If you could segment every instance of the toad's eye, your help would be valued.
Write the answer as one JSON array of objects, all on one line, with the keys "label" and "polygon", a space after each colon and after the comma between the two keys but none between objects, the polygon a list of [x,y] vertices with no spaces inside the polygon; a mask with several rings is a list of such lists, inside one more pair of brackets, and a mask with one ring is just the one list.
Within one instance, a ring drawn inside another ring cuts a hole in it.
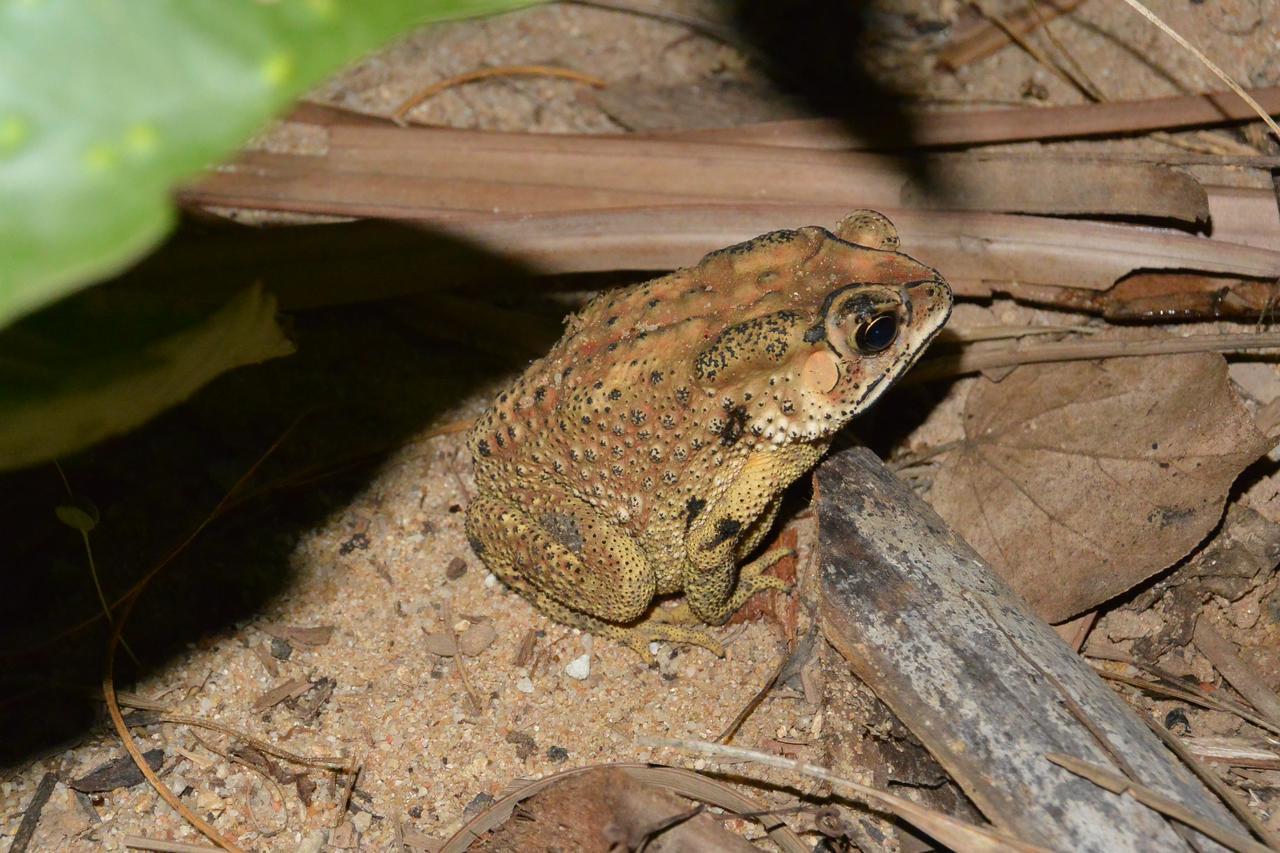
[{"label": "toad's eye", "polygon": [[874,316],[862,322],[854,333],[854,343],[859,352],[865,355],[871,355],[882,352],[892,345],[896,339],[898,332],[898,319],[896,313],[886,312]]}]

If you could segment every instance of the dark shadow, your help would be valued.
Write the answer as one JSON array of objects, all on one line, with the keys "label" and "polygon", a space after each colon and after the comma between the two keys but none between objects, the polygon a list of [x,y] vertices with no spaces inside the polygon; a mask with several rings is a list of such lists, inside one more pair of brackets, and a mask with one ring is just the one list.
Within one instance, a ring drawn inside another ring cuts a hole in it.
[{"label": "dark shadow", "polygon": [[883,459],[887,459],[896,448],[920,426],[946,394],[951,384],[950,380],[925,383],[901,383],[892,387],[868,410],[857,417],[837,438],[833,445],[833,453],[844,447],[863,444]]},{"label": "dark shadow", "polygon": [[[888,87],[871,73],[867,60],[869,36],[874,34],[874,12],[870,4],[837,0],[797,0],[785,3],[769,3],[741,0],[734,5],[733,19],[736,29],[764,61],[764,70],[783,92],[801,101],[817,114],[841,121],[853,135],[877,149],[898,151],[911,148],[916,135],[916,120],[903,108],[909,99]],[[920,157],[909,157],[906,163],[918,181],[929,188],[927,161]]]},{"label": "dark shadow", "polygon": [[[142,595],[124,636],[147,670],[164,665],[190,644],[241,633],[243,620],[256,619],[291,583],[290,558],[298,542],[350,503],[388,455],[485,382],[523,367],[529,355],[519,348],[463,349],[429,334],[433,324],[448,325],[447,315],[433,316],[429,299],[424,306],[385,302],[318,308],[285,317],[297,354],[224,374],[188,401],[133,432],[60,461],[74,492],[97,507],[102,519],[89,536],[97,569],[108,599],[120,596],[195,529],[243,474],[287,431],[289,435],[240,494],[255,495],[214,522]],[[12,765],[87,734],[102,706],[99,685],[107,636],[80,533],[57,520],[54,509],[69,502],[57,468],[48,463],[0,475],[0,531],[7,592],[0,604],[0,724],[6,732],[0,762]],[[156,283],[196,299],[258,279],[296,305],[318,302],[322,284],[334,301],[369,284],[420,291],[455,281],[458,270],[526,285],[529,274],[486,253],[411,229],[377,223],[263,231],[190,224],[134,274],[74,298],[101,299],[114,286],[142,292]],[[118,684],[125,690],[139,674],[123,650],[117,657]],[[546,319],[556,328],[564,309],[549,305]],[[428,443],[423,454],[441,452]]]}]

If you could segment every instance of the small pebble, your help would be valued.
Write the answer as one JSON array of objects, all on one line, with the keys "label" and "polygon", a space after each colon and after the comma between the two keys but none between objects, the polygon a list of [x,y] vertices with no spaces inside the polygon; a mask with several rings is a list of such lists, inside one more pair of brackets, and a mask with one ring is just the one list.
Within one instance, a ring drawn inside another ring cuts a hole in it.
[{"label": "small pebble", "polygon": [[372,815],[367,812],[358,812],[352,819],[352,821],[358,831],[362,834],[367,833],[370,827],[372,820]]},{"label": "small pebble", "polygon": [[286,661],[289,660],[293,652],[292,646],[286,641],[277,637],[273,637],[271,641],[270,651],[272,656],[277,659]]},{"label": "small pebble", "polygon": [[521,693],[530,694],[534,692],[534,685],[529,677],[525,676],[517,680],[515,684],[516,689]]},{"label": "small pebble", "polygon": [[324,829],[316,829],[303,839],[297,848],[295,848],[296,853],[320,853],[328,841],[329,837],[328,831]]},{"label": "small pebble", "polygon": [[490,647],[496,638],[496,629],[488,622],[471,625],[458,639],[458,645],[462,653],[468,657],[474,657],[480,654]]},{"label": "small pebble", "polygon": [[565,674],[576,680],[585,680],[590,674],[590,654],[585,654],[570,662],[565,668]]},{"label": "small pebble", "polygon": [[460,557],[455,556],[450,562],[446,568],[445,573],[447,579],[452,580],[457,580],[466,574],[467,570],[467,563]]},{"label": "small pebble", "polygon": [[558,746],[552,746],[547,751],[547,755],[548,759],[555,763],[561,763],[568,759],[569,755],[568,751],[564,747]]},{"label": "small pebble", "polygon": [[463,815],[464,819],[469,819],[487,808],[495,802],[495,798],[491,795],[482,791],[474,797],[464,808]]},{"label": "small pebble", "polygon": [[484,582],[484,587],[491,589],[497,586],[498,582],[497,576],[491,572],[486,575]]},{"label": "small pebble", "polygon": [[449,634],[429,634],[424,636],[424,645],[427,651],[433,654],[448,657],[455,655],[458,650],[454,638]]}]

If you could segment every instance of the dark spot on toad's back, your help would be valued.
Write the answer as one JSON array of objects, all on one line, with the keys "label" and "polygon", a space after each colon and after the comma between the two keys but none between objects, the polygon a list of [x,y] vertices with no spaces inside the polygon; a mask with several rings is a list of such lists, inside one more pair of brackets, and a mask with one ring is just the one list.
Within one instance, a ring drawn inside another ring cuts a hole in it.
[{"label": "dark spot on toad's back", "polygon": [[717,533],[716,538],[709,543],[707,547],[715,547],[729,540],[741,530],[742,526],[741,522],[737,520],[729,518],[722,518],[717,523]]},{"label": "dark spot on toad's back", "polygon": [[738,406],[731,409],[723,427],[720,432],[720,443],[725,446],[732,446],[741,438],[747,421],[747,413],[743,407]]},{"label": "dark spot on toad's back", "polygon": [[706,506],[706,501],[695,497],[690,498],[686,506],[686,522],[685,527],[687,531],[692,523]]},{"label": "dark spot on toad's back", "polygon": [[554,540],[574,553],[578,554],[582,552],[584,542],[581,530],[575,518],[570,515],[553,511],[548,511],[541,516],[540,523]]}]

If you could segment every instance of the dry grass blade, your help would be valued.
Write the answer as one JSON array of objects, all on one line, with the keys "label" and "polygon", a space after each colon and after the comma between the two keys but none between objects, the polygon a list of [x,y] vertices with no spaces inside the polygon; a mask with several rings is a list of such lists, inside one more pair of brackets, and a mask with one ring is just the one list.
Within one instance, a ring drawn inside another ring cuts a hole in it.
[{"label": "dry grass blade", "polygon": [[1192,828],[1231,849],[1243,853],[1268,853],[1269,848],[1252,840],[1204,819],[1181,804],[1147,787],[1133,782],[1121,775],[1104,768],[1067,755],[1052,753],[1045,756],[1051,762],[1116,794],[1128,794],[1150,808]]},{"label": "dry grass blade", "polygon": [[1045,13],[1039,16],[1031,10],[1018,10],[1005,17],[1002,24],[998,25],[986,18],[958,33],[937,55],[937,61],[940,66],[949,70],[954,70],[991,55],[1011,43],[1011,37],[1007,30],[1011,29],[1020,36],[1032,32],[1047,21],[1074,10],[1084,0],[1047,0]]},{"label": "dry grass blade", "polygon": [[1236,706],[1222,702],[1203,694],[1100,669],[1095,670],[1105,679],[1119,682],[1145,691],[1149,693],[1178,699],[1202,707],[1235,715],[1256,726],[1280,736],[1280,728],[1266,720]]},{"label": "dry grass blade", "polygon": [[1233,646],[1214,629],[1202,614],[1194,627],[1193,640],[1196,646],[1210,661],[1218,671],[1253,707],[1260,715],[1280,727],[1280,699],[1239,656]]},{"label": "dry grass blade", "polygon": [[1106,340],[1070,341],[1029,345],[1022,348],[993,351],[967,351],[955,356],[945,356],[927,360],[909,374],[908,381],[921,382],[951,377],[996,368],[1030,364],[1163,355],[1202,352],[1238,352],[1247,350],[1280,348],[1280,333],[1276,332],[1200,335],[1148,340]]},{"label": "dry grass blade", "polygon": [[792,771],[845,788],[878,807],[886,809],[943,844],[954,849],[972,851],[1038,851],[1045,849],[1015,839],[995,830],[977,826],[920,806],[911,801],[835,775],[826,768],[754,750],[702,741],[644,737],[639,742],[646,746],[665,747],[684,751],[753,762]]},{"label": "dry grass blade", "polygon": [[[1227,124],[1256,119],[1257,113],[1230,91],[1203,94],[1059,107],[1039,107],[919,114],[916,136],[910,142],[910,147],[934,147],[988,144],[1017,141],[1077,138]],[[838,122],[818,119],[771,122],[731,129],[674,133],[666,138],[730,141],[809,148],[853,148],[859,145]],[[1280,111],[1280,85],[1245,90],[1267,112]]]},{"label": "dry grass blade", "polygon": [[1073,325],[1038,325],[1030,326],[1008,325],[987,325],[983,326],[959,327],[949,326],[943,330],[940,339],[945,342],[972,343],[983,341],[1016,339],[1035,336],[1062,334],[1078,334],[1087,335],[1096,333],[1099,329],[1093,326]]},{"label": "dry grass blade", "polygon": [[906,165],[891,157],[860,152],[798,151],[782,147],[655,139],[631,136],[506,133],[450,129],[338,124],[325,126],[329,148],[323,156],[251,152],[185,191],[188,201],[317,213],[354,214],[375,209],[403,219],[411,208],[442,214],[602,209],[638,204],[689,204],[707,200],[827,203],[880,209],[910,207],[1063,215],[1137,216],[1193,222],[1207,218],[1205,191],[1192,176],[1151,164],[1059,159],[1032,162],[1017,158],[998,160],[941,155],[931,162],[935,188],[905,185]]},{"label": "dry grass blade", "polygon": [[324,756],[310,757],[291,752],[266,741],[248,734],[228,725],[194,716],[164,712],[155,722],[192,726],[222,733],[237,739],[261,752],[298,765],[320,768],[336,772],[353,773],[355,768],[349,759]]},{"label": "dry grass blade", "polygon": [[427,86],[415,93],[399,105],[392,113],[392,119],[398,123],[402,122],[408,113],[418,106],[436,95],[453,87],[480,80],[514,76],[531,76],[554,77],[581,83],[597,88],[602,88],[607,85],[605,81],[597,77],[569,69],[540,65],[520,65],[518,66],[504,66],[480,69],[450,77]]},{"label": "dry grass blade", "polygon": [[296,427],[300,419],[295,419],[233,485],[209,514],[192,531],[185,539],[143,577],[123,599],[119,616],[112,628],[107,646],[101,688],[111,721],[126,750],[156,793],[189,823],[209,839],[228,851],[241,851],[240,847],[217,831],[213,826],[193,812],[150,768],[123,718],[117,698],[114,677],[115,657],[123,629],[133,608],[148,583],[190,545],[223,510],[232,497],[247,483]]},{"label": "dry grass blade", "polygon": [[114,659],[120,633],[136,597],[126,603],[114,628],[108,645],[107,662],[102,681],[102,690],[109,715],[123,745],[141,772],[159,796],[201,833],[225,850],[239,853],[243,849],[220,833],[210,824],[190,810],[151,769],[124,721],[116,700],[114,680]]},{"label": "dry grass blade", "polygon": [[1166,730],[1158,723],[1142,713],[1141,717],[1148,726],[1196,775],[1201,781],[1205,783],[1258,838],[1275,849],[1280,850],[1280,838],[1270,831],[1262,820],[1245,804],[1234,793],[1215,773],[1204,766],[1179,739]]},{"label": "dry grass blade", "polygon": [[1280,141],[1280,128],[1262,106],[1239,84],[1201,51],[1174,30],[1138,0],[1123,0],[1181,46],[1191,53],[1217,76],[1255,112],[1266,124]]},{"label": "dry grass blade", "polygon": [[220,849],[215,847],[181,842],[147,838],[136,836],[126,836],[121,840],[125,847],[138,850],[153,851],[157,853],[204,853]]}]

